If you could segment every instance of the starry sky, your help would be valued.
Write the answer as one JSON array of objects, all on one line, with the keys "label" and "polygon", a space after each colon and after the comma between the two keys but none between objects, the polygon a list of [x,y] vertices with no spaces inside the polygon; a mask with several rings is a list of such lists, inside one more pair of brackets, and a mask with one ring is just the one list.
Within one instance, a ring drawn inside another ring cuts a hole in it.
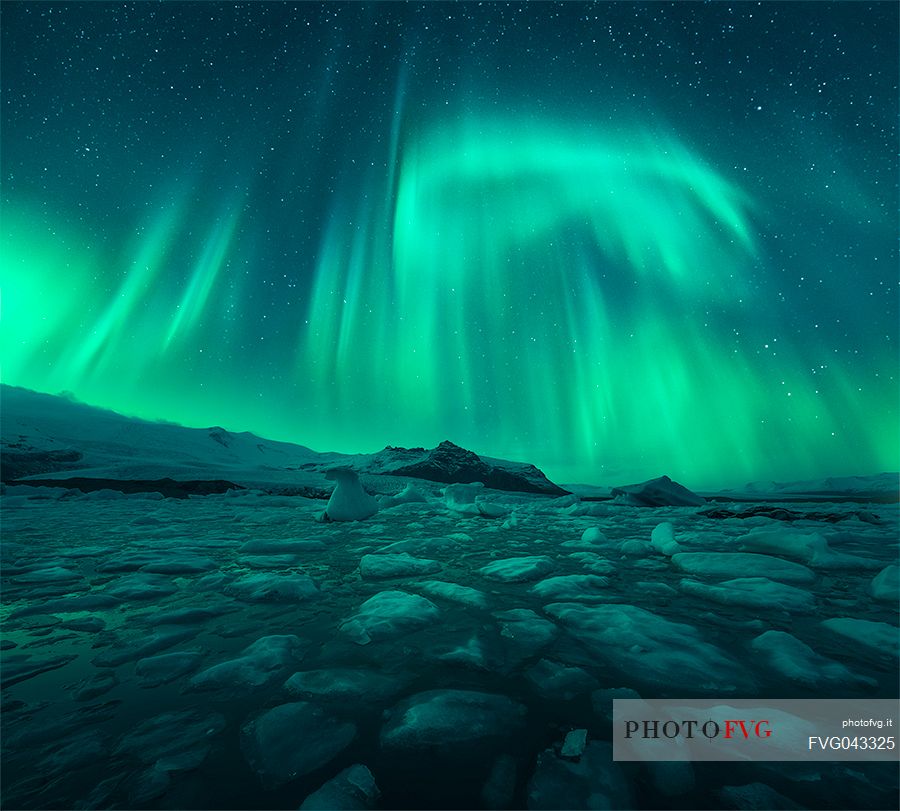
[{"label": "starry sky", "polygon": [[372,452],[388,444],[431,447],[445,438],[483,454],[534,462],[556,481],[615,485],[666,474],[696,488],[898,470],[898,4],[882,3],[7,3],[1,5],[3,381],[150,418],[244,430],[325,450]]}]

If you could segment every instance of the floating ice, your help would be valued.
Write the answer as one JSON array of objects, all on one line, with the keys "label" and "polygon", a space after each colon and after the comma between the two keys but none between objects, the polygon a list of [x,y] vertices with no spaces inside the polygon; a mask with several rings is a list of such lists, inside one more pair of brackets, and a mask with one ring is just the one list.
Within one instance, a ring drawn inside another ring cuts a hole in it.
[{"label": "floating ice", "polygon": [[900,602],[900,566],[896,565],[890,565],[885,568],[874,577],[869,588],[869,592],[874,599],[884,601],[891,602],[896,608]]},{"label": "floating ice", "polygon": [[268,554],[279,555],[283,554],[300,555],[308,555],[312,553],[322,552],[326,547],[324,541],[313,539],[273,539],[254,539],[243,544],[240,548],[241,553],[256,554]]},{"label": "floating ice", "polygon": [[721,692],[734,692],[748,687],[745,668],[718,648],[705,641],[695,627],[665,619],[647,610],[633,606],[616,604],[589,606],[576,603],[557,603],[545,606],[545,611],[560,622],[596,660],[611,664],[636,681],[672,689],[699,690],[717,690]]},{"label": "floating ice", "polygon": [[586,694],[599,687],[596,679],[580,667],[563,665],[546,659],[542,659],[525,671],[525,677],[535,688],[540,697],[557,700],[570,700],[579,695]]},{"label": "floating ice", "polygon": [[108,692],[120,683],[119,682],[114,671],[104,670],[95,673],[90,677],[81,681],[73,687],[73,696],[76,701],[88,701],[100,696]]},{"label": "floating ice", "polygon": [[585,529],[581,536],[581,541],[590,544],[604,544],[608,542],[606,535],[601,531],[599,527],[592,527]]},{"label": "floating ice", "polygon": [[754,639],[751,643],[752,648],[763,656],[768,666],[789,680],[810,687],[859,685],[876,686],[875,680],[855,674],[842,664],[816,653],[812,648],[787,632],[771,630],[764,633]]},{"label": "floating ice", "polygon": [[440,613],[439,609],[426,598],[398,590],[389,590],[378,593],[363,603],[358,612],[341,626],[341,630],[359,644],[366,644],[370,641],[381,639],[422,627],[436,621]]},{"label": "floating ice", "polygon": [[485,593],[476,589],[450,582],[440,581],[423,581],[415,584],[415,588],[420,590],[431,596],[441,598],[464,605],[476,608],[487,608],[489,599]]},{"label": "floating ice", "polygon": [[561,757],[568,758],[577,758],[581,756],[586,748],[587,729],[575,729],[566,734],[560,753]]},{"label": "floating ice", "polygon": [[555,569],[555,563],[547,556],[528,556],[526,557],[508,558],[495,561],[481,568],[479,572],[483,577],[504,582],[525,582],[539,579]]},{"label": "floating ice", "polygon": [[524,724],[525,708],[506,696],[467,690],[432,690],[413,695],[392,708],[387,715],[387,721],[381,733],[381,744],[387,749],[415,750],[422,749],[440,752],[478,747],[507,740],[522,730]]},{"label": "floating ice", "polygon": [[714,585],[686,579],[681,580],[679,588],[685,593],[725,605],[733,605],[764,610],[768,609],[802,613],[811,613],[815,610],[816,604],[813,594],[803,589],[781,583],[777,583],[764,577],[746,577],[724,581]]},{"label": "floating ice", "polygon": [[363,556],[360,562],[360,571],[363,578],[368,579],[380,579],[425,574],[431,574],[438,571],[442,568],[441,564],[434,560],[413,557],[408,553],[404,552],[397,554],[370,554]]},{"label": "floating ice", "polygon": [[832,551],[825,537],[818,533],[804,533],[788,528],[769,529],[758,528],[737,539],[742,549],[781,555],[800,560],[818,569],[877,569],[880,564],[876,560]]},{"label": "floating ice", "polygon": [[866,620],[854,618],[833,618],[822,621],[821,626],[879,654],[900,658],[900,629],[886,622]]},{"label": "floating ice", "polygon": [[242,727],[241,747],[249,764],[259,776],[265,789],[277,788],[294,779],[309,773],[325,765],[350,744],[356,735],[356,726],[351,723],[337,720],[312,703],[295,702],[280,705],[264,711]]},{"label": "floating ice", "polygon": [[0,676],[0,687],[5,688],[34,677],[42,673],[60,668],[77,658],[76,655],[64,655],[46,658],[34,657],[24,654],[4,654]]},{"label": "floating ice", "polygon": [[642,558],[652,553],[653,547],[651,544],[645,541],[634,539],[629,539],[619,544],[619,550],[624,556]]},{"label": "floating ice", "polygon": [[348,701],[363,698],[372,701],[384,700],[392,697],[404,688],[404,681],[394,677],[390,677],[369,669],[332,668],[295,672],[284,684],[285,689],[293,695],[318,701]]},{"label": "floating ice", "polygon": [[763,577],[787,583],[809,584],[815,580],[815,573],[803,565],[767,555],[739,552],[691,552],[672,555],[671,561],[677,569],[696,575],[715,578],[750,577]]},{"label": "floating ice", "polygon": [[530,609],[512,609],[494,613],[500,622],[501,628],[501,637],[508,640],[507,644],[515,658],[523,660],[529,658],[551,642],[558,636],[559,630],[553,622],[541,617]]},{"label": "floating ice", "polygon": [[325,521],[354,521],[366,519],[378,512],[378,504],[374,498],[364,490],[355,471],[346,467],[335,467],[325,472],[326,478],[334,480],[336,484],[323,515]]},{"label": "floating ice", "polygon": [[621,809],[634,807],[630,787],[618,763],[613,761],[611,743],[591,741],[585,748],[578,761],[562,758],[549,748],[538,755],[535,769],[527,787],[527,809]]},{"label": "floating ice", "polygon": [[226,725],[224,717],[217,713],[202,714],[194,710],[165,712],[137,724],[132,730],[122,736],[114,750],[114,754],[127,754],[138,759],[145,764],[155,763],[161,759],[175,756],[189,751],[207,747],[208,740],[222,731]]},{"label": "floating ice", "polygon": [[488,518],[498,518],[508,515],[509,510],[499,505],[476,498],[484,488],[482,481],[463,484],[451,484],[444,488],[444,496],[447,507],[454,512],[465,515],[478,516]]},{"label": "floating ice", "polygon": [[163,629],[148,637],[143,635],[136,640],[127,639],[119,642],[114,646],[94,657],[91,662],[100,667],[117,667],[125,663],[146,657],[194,637],[196,633],[189,629],[170,628]]},{"label": "floating ice", "polygon": [[246,574],[225,587],[225,594],[250,602],[302,602],[315,596],[319,593],[314,581],[307,575],[299,573],[284,574],[262,572]]},{"label": "floating ice", "polygon": [[373,776],[367,767],[361,764],[355,764],[341,772],[307,797],[300,806],[300,811],[363,811],[376,808],[380,792]]},{"label": "floating ice", "polygon": [[138,683],[143,687],[152,687],[172,681],[181,676],[194,670],[202,658],[203,653],[194,651],[185,651],[158,655],[138,660],[135,667],[135,673],[138,679]]},{"label": "floating ice", "polygon": [[383,495],[376,498],[380,505],[381,509],[388,509],[403,504],[426,503],[428,500],[425,494],[420,490],[410,483],[405,488],[395,495]]},{"label": "floating ice", "polygon": [[191,686],[199,690],[228,689],[250,691],[274,682],[285,668],[302,658],[303,645],[296,635],[272,635],[260,638],[246,648],[239,657],[219,663],[201,672],[192,678],[190,682]]},{"label": "floating ice", "polygon": [[169,578],[161,575],[146,573],[135,573],[118,579],[109,585],[104,591],[108,595],[120,600],[127,601],[158,599],[174,594],[178,589]]},{"label": "floating ice", "polygon": [[653,529],[651,536],[651,546],[657,551],[665,556],[669,557],[681,551],[681,546],[675,541],[673,525],[669,522],[662,522]]},{"label": "floating ice", "polygon": [[569,575],[552,577],[542,580],[531,587],[531,592],[537,595],[545,601],[560,601],[579,600],[583,601],[606,600],[610,598],[608,591],[609,582],[608,578],[591,574],[585,575]]}]

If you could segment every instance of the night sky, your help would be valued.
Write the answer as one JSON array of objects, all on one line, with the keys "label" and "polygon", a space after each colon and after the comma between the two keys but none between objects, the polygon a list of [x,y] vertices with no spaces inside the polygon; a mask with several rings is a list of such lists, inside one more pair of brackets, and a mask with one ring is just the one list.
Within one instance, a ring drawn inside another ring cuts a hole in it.
[{"label": "night sky", "polygon": [[620,484],[665,474],[698,488],[898,469],[898,5],[894,3],[247,3],[1,3],[2,45],[2,199],[3,381],[150,418],[244,430],[325,450],[372,452],[386,445],[430,446],[446,438],[485,455],[530,460],[557,481]]}]

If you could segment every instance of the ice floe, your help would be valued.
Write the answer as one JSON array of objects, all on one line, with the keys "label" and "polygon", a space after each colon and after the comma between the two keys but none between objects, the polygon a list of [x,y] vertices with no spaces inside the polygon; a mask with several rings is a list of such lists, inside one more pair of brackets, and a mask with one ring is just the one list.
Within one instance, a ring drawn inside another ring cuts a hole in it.
[{"label": "ice floe", "polygon": [[422,627],[436,621],[440,613],[439,609],[430,601],[423,597],[398,590],[389,590],[378,593],[363,603],[356,614],[347,619],[340,628],[355,642],[362,644],[392,636]]},{"label": "ice floe", "polygon": [[296,778],[312,772],[328,763],[351,743],[357,732],[355,724],[332,717],[321,708],[309,702],[294,702],[280,705],[264,711],[246,723],[241,730],[241,747],[249,764],[257,774],[265,788],[276,788]]},{"label": "ice floe", "polygon": [[595,660],[612,665],[638,683],[649,684],[666,689],[681,689],[686,691],[711,690],[730,693],[749,687],[745,668],[719,648],[704,640],[702,634],[693,626],[668,620],[645,609],[629,605],[600,605],[590,606],[574,603],[556,603],[545,606],[545,611],[579,641]]},{"label": "ice floe", "polygon": [[817,687],[821,685],[836,686],[874,686],[876,682],[870,678],[855,674],[844,665],[819,654],[803,642],[787,632],[771,630],[764,633],[752,640],[751,645],[752,649],[763,656],[768,666],[790,681],[810,687]]},{"label": "ice floe", "polygon": [[806,584],[812,583],[817,575],[806,566],[769,555],[739,552],[682,552],[671,556],[672,564],[679,570],[698,576],[719,578],[762,577],[787,583]]}]

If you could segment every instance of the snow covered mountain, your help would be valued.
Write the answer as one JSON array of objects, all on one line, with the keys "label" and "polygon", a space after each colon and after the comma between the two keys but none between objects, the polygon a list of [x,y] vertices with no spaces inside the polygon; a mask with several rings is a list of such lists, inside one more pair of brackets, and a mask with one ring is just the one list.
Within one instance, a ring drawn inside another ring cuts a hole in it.
[{"label": "snow covered mountain", "polygon": [[219,427],[201,429],[131,418],[69,399],[4,385],[0,390],[2,405],[0,448],[2,481],[24,478],[87,478],[115,480],[216,479],[243,485],[292,487],[314,492],[332,489],[323,473],[336,464],[348,466],[365,475],[366,485],[389,492],[398,488],[398,481],[385,481],[382,477],[409,477],[441,483],[464,483],[480,481],[492,489],[560,495],[565,493],[533,465],[486,458],[446,441],[433,450],[389,447],[374,454],[320,453],[300,445],[264,439],[249,432],[233,433]]},{"label": "snow covered mountain", "polygon": [[446,440],[433,449],[415,448],[411,449],[388,447],[374,455],[367,466],[369,472],[397,476],[404,476],[444,483],[468,483],[480,481],[490,488],[501,490],[564,495],[568,492],[550,482],[538,468],[530,464],[512,462],[481,457]]}]

